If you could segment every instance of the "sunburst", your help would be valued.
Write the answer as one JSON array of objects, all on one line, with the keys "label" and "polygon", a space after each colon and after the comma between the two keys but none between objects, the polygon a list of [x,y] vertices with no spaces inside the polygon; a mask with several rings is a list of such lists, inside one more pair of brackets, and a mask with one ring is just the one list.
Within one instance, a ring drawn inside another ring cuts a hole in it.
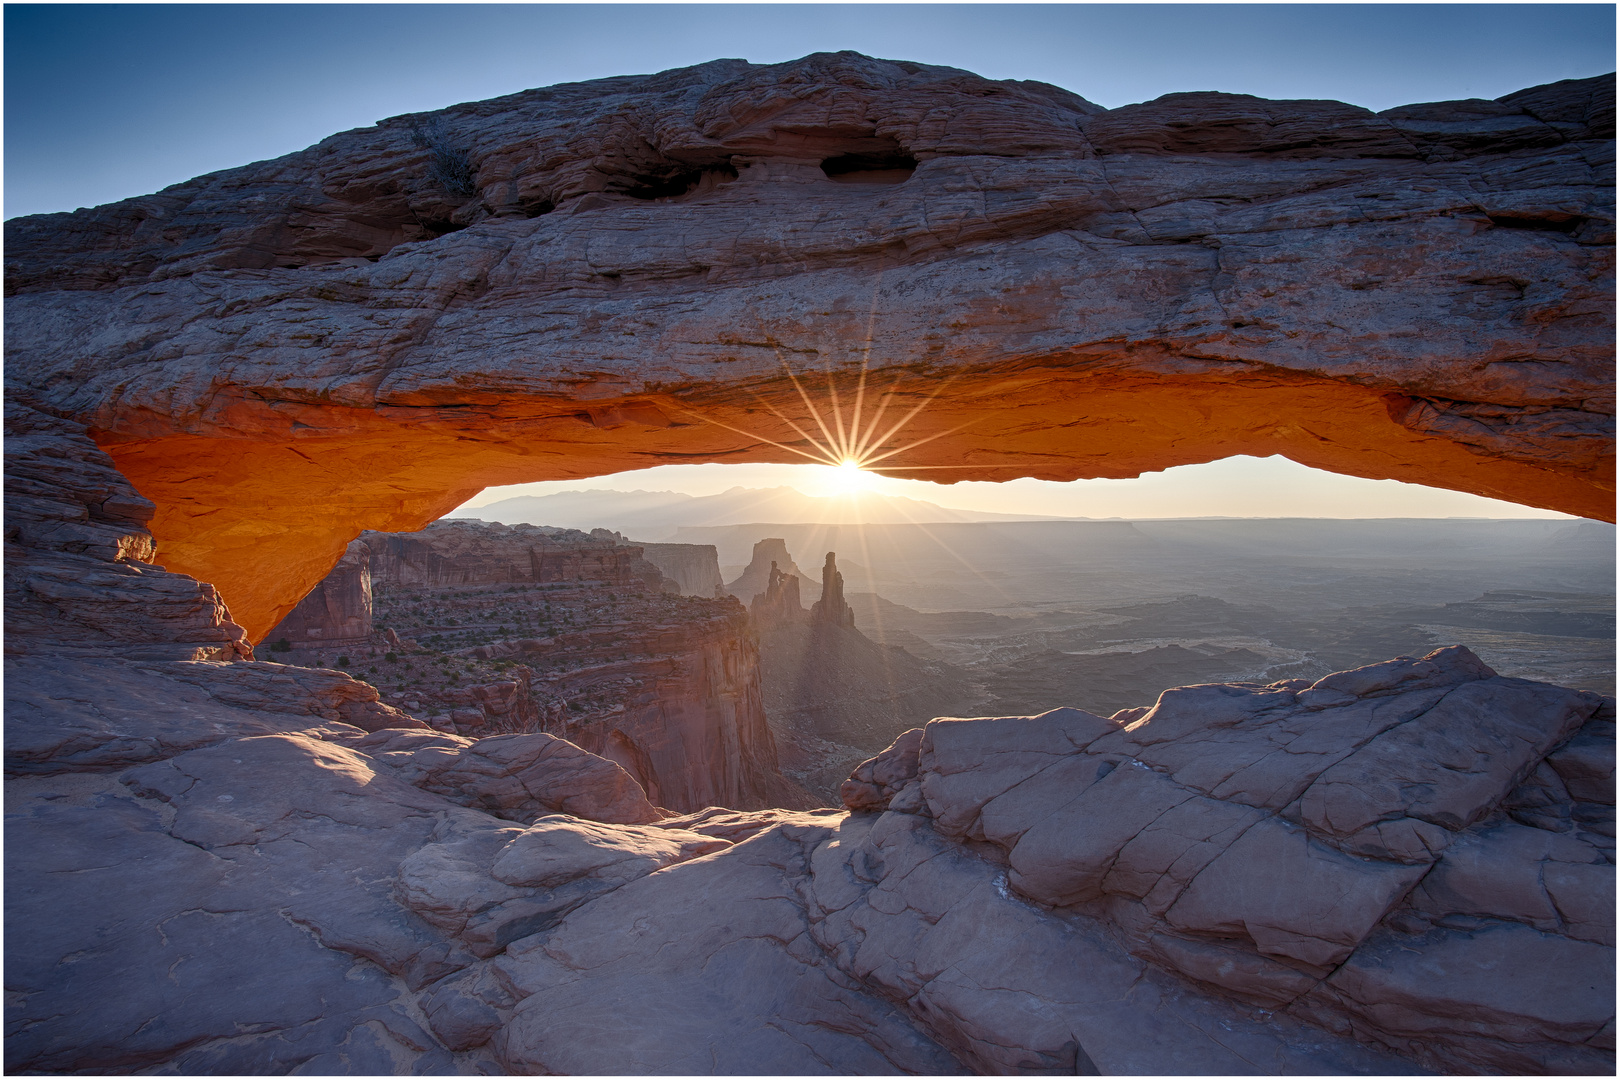
[{"label": "sunburst", "polygon": [[892,442],[956,380],[947,378],[896,420],[884,426],[907,378],[901,373],[885,391],[869,394],[870,361],[877,308],[877,290],[874,286],[873,306],[867,329],[865,346],[850,408],[846,411],[847,394],[839,394],[839,373],[825,368],[826,392],[820,405],[779,349],[773,346],[777,360],[804,406],[809,421],[801,424],[754,391],[749,391],[756,402],[792,430],[810,449],[789,445],[687,409],[695,418],[766,444],[819,465],[838,470],[845,476],[837,485],[846,490],[865,485],[856,482],[866,474],[982,468],[968,465],[924,466],[882,466],[883,462],[969,427],[968,422],[895,447]]}]

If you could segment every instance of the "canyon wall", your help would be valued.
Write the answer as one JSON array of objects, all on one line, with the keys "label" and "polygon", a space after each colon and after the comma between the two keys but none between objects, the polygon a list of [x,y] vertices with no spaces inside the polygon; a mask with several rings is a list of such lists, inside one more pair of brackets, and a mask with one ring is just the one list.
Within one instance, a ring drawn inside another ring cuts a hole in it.
[{"label": "canyon wall", "polygon": [[637,543],[644,559],[655,566],[668,578],[676,583],[685,596],[716,597],[727,595],[719,568],[717,550],[713,545]]},{"label": "canyon wall", "polygon": [[684,812],[715,806],[749,809],[778,806],[800,809],[818,805],[815,799],[781,775],[774,737],[766,721],[757,641],[746,612],[728,600],[708,619],[559,637],[539,655],[524,651],[550,694],[569,695],[582,686],[611,695],[604,714],[561,712],[545,729],[618,763],[639,782],[656,804]]},{"label": "canyon wall", "polygon": [[[735,601],[670,596],[661,572],[613,533],[444,520],[414,534],[366,533],[272,636],[273,649],[284,636],[304,662],[337,663],[339,650],[379,686],[382,700],[459,736],[481,737],[548,731],[619,763],[657,804],[685,813],[716,805],[736,809],[814,806],[814,800],[782,776],[764,709],[757,642],[747,615]],[[714,563],[714,549],[672,544],[689,564]],[[356,609],[364,601],[364,634]],[[378,632],[370,637],[374,602]]]},{"label": "canyon wall", "polygon": [[336,566],[266,637],[272,647],[332,649],[366,644],[373,633],[373,603],[369,545],[358,540],[350,543]]},{"label": "canyon wall", "polygon": [[[1613,517],[1613,79],[1572,80],[1485,100],[1417,104],[1374,113],[1345,104],[1192,92],[1108,111],[1055,87],[840,52],[767,67],[726,60],[649,76],[541,89],[335,135],[307,151],[206,176],[112,206],[7,221],[7,385],[36,408],[83,423],[147,500],[167,567],[213,583],[257,641],[329,570],[358,531],[418,529],[489,485],[586,476],[670,462],[796,460],[817,455],[818,424],[922,479],[1119,477],[1237,454],[1282,455],[1327,470],[1441,486],[1607,519]],[[417,135],[426,125],[471,168],[471,194],[446,191]],[[863,382],[898,430],[840,425]]]},{"label": "canyon wall", "polygon": [[590,538],[572,531],[529,525],[506,526],[494,523],[443,521],[415,533],[363,533],[362,540],[371,553],[372,582],[400,588],[442,589],[460,586],[524,583],[591,582],[607,587],[628,588],[644,581],[648,569],[640,564],[638,549],[616,545],[613,539]]}]

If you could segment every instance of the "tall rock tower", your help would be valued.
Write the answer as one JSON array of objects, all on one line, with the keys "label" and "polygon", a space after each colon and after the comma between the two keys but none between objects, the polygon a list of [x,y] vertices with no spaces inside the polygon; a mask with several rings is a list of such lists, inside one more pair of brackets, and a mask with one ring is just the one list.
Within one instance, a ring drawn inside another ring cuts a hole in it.
[{"label": "tall rock tower", "polygon": [[750,606],[750,612],[757,628],[764,630],[801,623],[806,618],[800,595],[800,578],[796,575],[786,573],[779,569],[777,563],[772,561],[765,592],[755,595]]},{"label": "tall rock tower", "polygon": [[853,628],[855,623],[853,611],[845,600],[843,578],[836,566],[836,552],[827,552],[822,574],[822,597],[811,607],[811,623],[816,624],[825,623]]}]

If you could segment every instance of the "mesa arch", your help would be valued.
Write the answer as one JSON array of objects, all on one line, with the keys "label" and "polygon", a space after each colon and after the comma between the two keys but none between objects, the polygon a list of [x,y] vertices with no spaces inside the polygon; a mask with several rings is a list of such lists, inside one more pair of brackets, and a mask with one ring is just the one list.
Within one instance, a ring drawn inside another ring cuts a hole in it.
[{"label": "mesa arch", "polygon": [[[1117,477],[1238,454],[1275,454],[1336,472],[1417,482],[1613,520],[1613,78],[1563,82],[1488,101],[1415,105],[1378,114],[1338,103],[1187,93],[1108,111],[1056,88],[841,53],[768,67],[734,61],[514,95],[337,135],[299,154],[212,175],[116,205],[7,223],[8,392],[32,407],[81,422],[155,508],[159,563],[214,584],[256,641],[325,573],[358,530],[419,528],[486,485],[585,476],[675,461],[789,461],[809,420],[788,369],[826,396],[829,374],[846,401],[864,365],[875,391],[897,385],[896,415],[937,394],[890,446],[940,436],[886,462],[930,479]],[[476,190],[456,193],[432,174],[422,130],[468,158]]]}]

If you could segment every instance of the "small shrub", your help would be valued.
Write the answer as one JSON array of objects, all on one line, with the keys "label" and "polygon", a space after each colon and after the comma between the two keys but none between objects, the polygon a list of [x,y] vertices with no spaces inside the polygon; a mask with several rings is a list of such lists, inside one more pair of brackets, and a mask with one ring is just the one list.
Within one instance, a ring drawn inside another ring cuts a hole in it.
[{"label": "small shrub", "polygon": [[350,664],[350,657],[346,655],[340,655],[337,659],[337,666],[347,668]]},{"label": "small shrub", "polygon": [[385,662],[394,663],[398,661],[398,655],[393,652],[387,652],[384,657]]},{"label": "small shrub", "polygon": [[271,652],[283,653],[291,651],[291,646],[286,638],[282,638],[271,644],[270,649]]}]

